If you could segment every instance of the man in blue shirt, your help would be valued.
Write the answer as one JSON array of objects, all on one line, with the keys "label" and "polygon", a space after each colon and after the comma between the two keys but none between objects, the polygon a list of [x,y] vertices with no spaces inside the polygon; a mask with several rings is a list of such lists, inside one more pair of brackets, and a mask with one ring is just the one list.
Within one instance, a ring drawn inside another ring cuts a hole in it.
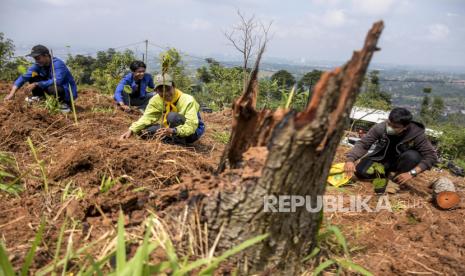
[{"label": "man in blue shirt", "polygon": [[124,76],[116,88],[114,95],[114,99],[119,107],[125,111],[129,111],[132,106],[137,107],[143,113],[149,101],[153,96],[155,94],[146,91],[147,87],[154,88],[154,83],[151,74],[145,73],[146,67],[145,63],[141,61],[133,61],[130,65],[131,72]]},{"label": "man in blue shirt", "polygon": [[[32,49],[30,54],[28,56],[34,57],[35,64],[28,68],[27,72],[19,77],[15,82],[9,94],[4,98],[7,100],[13,98],[17,90],[23,86],[26,82],[30,83],[26,87],[26,92],[32,92],[32,96],[26,98],[26,102],[34,102],[44,98],[46,94],[52,96],[58,95],[58,99],[61,105],[61,111],[65,113],[70,111],[71,95],[75,100],[77,97],[77,87],[74,79],[70,71],[62,60],[54,57],[53,60],[48,49],[42,45],[35,45]],[[54,67],[56,83],[56,91],[53,77],[52,62]]]}]

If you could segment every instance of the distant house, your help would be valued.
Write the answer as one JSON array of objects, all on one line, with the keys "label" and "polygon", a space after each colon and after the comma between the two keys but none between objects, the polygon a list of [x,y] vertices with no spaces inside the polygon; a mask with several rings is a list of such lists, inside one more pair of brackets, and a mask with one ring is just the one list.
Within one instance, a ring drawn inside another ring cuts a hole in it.
[{"label": "distant house", "polygon": [[350,114],[351,126],[354,125],[352,130],[357,132],[361,130],[361,131],[365,132],[369,130],[375,124],[383,122],[388,119],[389,112],[380,110],[373,109],[354,106],[352,109]]},{"label": "distant house", "polygon": [[374,124],[382,122],[388,119],[389,115],[388,111],[377,110],[375,109],[365,108],[354,106],[351,111],[350,118],[352,120],[362,120],[368,122],[370,122]]}]

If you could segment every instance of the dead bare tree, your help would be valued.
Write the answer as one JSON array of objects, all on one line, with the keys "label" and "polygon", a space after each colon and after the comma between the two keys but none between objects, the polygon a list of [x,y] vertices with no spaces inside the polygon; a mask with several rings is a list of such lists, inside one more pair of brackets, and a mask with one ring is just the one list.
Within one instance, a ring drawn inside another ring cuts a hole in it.
[{"label": "dead bare tree", "polygon": [[272,23],[271,22],[266,26],[261,22],[257,21],[254,15],[247,18],[242,14],[240,10],[236,11],[241,21],[228,32],[224,32],[225,36],[235,49],[241,53],[243,61],[244,87],[247,83],[248,79],[248,71],[250,62],[253,57],[269,40],[269,31]]},{"label": "dead bare tree", "polygon": [[266,240],[243,252],[237,260],[244,272],[256,272],[271,269],[281,274],[292,275],[302,271],[301,261],[314,247],[322,216],[322,212],[309,212],[304,208],[297,208],[293,213],[264,212],[264,197],[271,195],[284,195],[309,196],[313,209],[316,204],[316,198],[324,194],[326,179],[333,159],[345,127],[348,123],[348,116],[360,88],[373,53],[378,50],[377,43],[383,28],[383,22],[376,22],[368,33],[362,50],[354,52],[351,60],[344,65],[322,75],[314,90],[312,99],[304,111],[297,113],[285,109],[256,111],[256,100],[258,93],[257,76],[259,63],[265,47],[261,47],[249,80],[242,95],[234,103],[231,139],[224,155],[229,161],[231,170],[226,169],[212,180],[221,188],[200,200],[203,220],[207,223],[209,239],[214,240],[220,235],[220,241],[217,245],[218,251],[224,251],[245,240],[266,233],[270,234]]}]

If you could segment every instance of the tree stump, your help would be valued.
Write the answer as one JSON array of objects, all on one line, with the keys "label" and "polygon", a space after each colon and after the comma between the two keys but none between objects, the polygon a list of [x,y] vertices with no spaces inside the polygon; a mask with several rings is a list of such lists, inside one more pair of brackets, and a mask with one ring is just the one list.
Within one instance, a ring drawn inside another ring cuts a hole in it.
[{"label": "tree stump", "polygon": [[338,145],[348,124],[348,116],[361,86],[370,61],[374,52],[378,50],[377,43],[383,28],[383,21],[374,24],[368,33],[362,50],[354,52],[350,61],[330,72],[325,72],[315,87],[312,99],[304,111],[297,113],[290,110],[279,109],[275,111],[266,110],[256,111],[255,106],[258,93],[257,76],[260,59],[264,51],[264,46],[260,51],[249,81],[241,97],[233,103],[233,122],[230,142],[226,148],[219,166],[216,181],[223,183],[218,191],[202,199],[202,217],[208,225],[209,239],[213,241],[219,234],[220,238],[217,248],[220,252],[229,249],[246,240],[268,232],[269,237],[264,241],[241,253],[237,260],[244,274],[271,270],[290,275],[298,273],[303,269],[301,262],[302,258],[310,253],[316,244],[316,238],[322,218],[322,212],[309,212],[303,207],[289,212],[264,212],[264,198],[270,195],[280,196],[284,195],[309,196],[313,208],[316,204],[316,198],[324,194],[327,176]]},{"label": "tree stump", "polygon": [[459,204],[460,198],[457,193],[455,186],[450,179],[445,177],[441,177],[435,181],[432,185],[433,191],[433,198],[438,207],[442,209],[450,209],[455,207]]}]

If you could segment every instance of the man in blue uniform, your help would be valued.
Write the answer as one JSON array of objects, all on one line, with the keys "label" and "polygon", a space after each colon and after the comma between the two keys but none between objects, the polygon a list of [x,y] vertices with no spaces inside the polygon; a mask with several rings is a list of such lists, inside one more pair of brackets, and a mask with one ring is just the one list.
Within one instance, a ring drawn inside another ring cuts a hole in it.
[{"label": "man in blue uniform", "polygon": [[[54,57],[52,58],[48,49],[42,45],[35,45],[32,49],[30,54],[28,56],[34,57],[35,64],[28,68],[27,72],[19,77],[15,82],[9,94],[4,98],[7,100],[13,98],[17,90],[23,86],[26,82],[30,83],[26,87],[26,92],[32,93],[32,96],[27,97],[26,101],[30,102],[37,101],[44,98],[46,94],[52,96],[57,96],[60,103],[61,111],[65,113],[70,111],[71,96],[75,100],[77,97],[77,87],[74,79],[71,73],[65,64],[61,59]],[[56,83],[56,91],[53,77],[52,62],[54,67]]]},{"label": "man in blue uniform", "polygon": [[131,72],[124,76],[116,88],[114,94],[114,99],[119,107],[125,111],[129,111],[132,106],[137,108],[143,113],[150,99],[153,97],[154,93],[146,92],[147,88],[151,88],[154,89],[154,84],[152,76],[146,72],[146,66],[144,62],[140,61],[133,61],[130,65]]}]

